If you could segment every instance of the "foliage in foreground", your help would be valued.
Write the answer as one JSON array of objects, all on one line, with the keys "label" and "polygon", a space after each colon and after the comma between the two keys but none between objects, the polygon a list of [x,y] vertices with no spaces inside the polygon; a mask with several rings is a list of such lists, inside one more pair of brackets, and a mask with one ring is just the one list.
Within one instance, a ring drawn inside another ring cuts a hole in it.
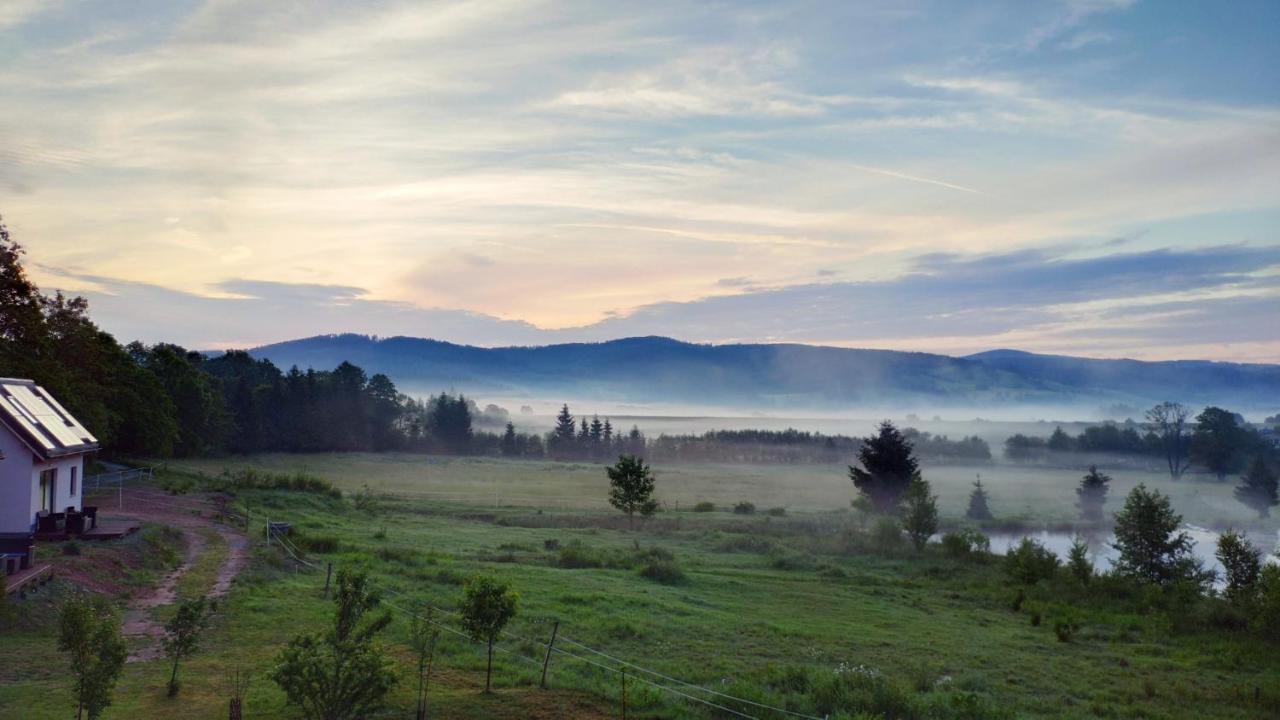
[{"label": "foliage in foreground", "polygon": [[59,620],[58,649],[68,655],[72,673],[75,677],[74,690],[78,705],[76,717],[94,720],[112,703],[114,686],[122,670],[127,654],[118,619],[104,598],[95,596],[91,598],[78,594],[68,599],[61,610]]},{"label": "foliage in foreground", "polygon": [[295,637],[278,655],[271,677],[287,695],[289,703],[300,707],[308,720],[352,720],[369,716],[382,708],[386,695],[397,682],[393,664],[375,638],[391,621],[390,615],[385,613],[366,621],[366,616],[380,604],[379,594],[370,587],[367,575],[340,570],[336,579],[334,626],[323,633],[314,633]]}]

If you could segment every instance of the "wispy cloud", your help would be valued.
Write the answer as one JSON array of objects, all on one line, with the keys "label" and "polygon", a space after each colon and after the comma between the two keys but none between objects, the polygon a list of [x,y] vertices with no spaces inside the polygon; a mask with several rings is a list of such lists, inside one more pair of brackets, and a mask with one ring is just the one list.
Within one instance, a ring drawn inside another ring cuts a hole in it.
[{"label": "wispy cloud", "polygon": [[[1164,251],[1177,254],[1231,242],[1274,244],[1280,182],[1280,98],[1263,82],[1280,58],[1230,16],[1191,24],[1166,4],[1093,1],[983,7],[928,0],[890,8],[846,3],[725,7],[681,2],[627,8],[559,1],[275,4],[209,0],[149,7],[17,2],[0,7],[0,211],[39,264],[113,281],[98,311],[105,325],[156,338],[180,323],[133,305],[167,294],[242,307],[348,306],[383,332],[423,308],[502,319],[483,327],[528,339],[529,328],[568,329],[637,321],[667,303],[690,318],[673,324],[703,338],[699,308],[722,302],[750,317],[795,317],[792,301],[821,284],[896,282],[924,270],[932,253],[958,254],[950,262],[1148,233],[1097,253]],[[760,328],[715,319],[743,339],[789,336],[844,342],[893,338],[816,314],[813,320]],[[302,332],[271,314],[245,313],[240,327],[208,327],[207,341],[280,338]],[[1051,332],[1028,304],[1018,339]],[[1192,73],[1172,62],[1185,54],[1205,57]],[[1185,39],[1173,57],[1166,41],[1174,31]]]}]

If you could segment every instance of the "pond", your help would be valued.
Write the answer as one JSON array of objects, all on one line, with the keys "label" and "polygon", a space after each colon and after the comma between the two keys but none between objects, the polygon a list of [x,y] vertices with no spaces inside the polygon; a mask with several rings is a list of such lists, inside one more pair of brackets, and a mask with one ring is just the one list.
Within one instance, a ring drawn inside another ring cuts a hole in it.
[{"label": "pond", "polygon": [[[991,551],[1001,555],[1005,554],[1025,537],[1030,537],[1040,542],[1064,561],[1075,538],[1075,532],[1045,530],[1007,533],[1003,532],[990,533]],[[1219,532],[1195,526],[1187,525],[1182,528],[1194,541],[1193,553],[1204,565],[1205,569],[1213,569],[1218,573],[1220,582],[1222,568],[1215,555]],[[1114,541],[1114,533],[1098,533],[1084,536],[1090,547],[1090,556],[1099,571],[1109,569],[1119,553],[1111,545]],[[1280,531],[1271,532],[1254,530],[1245,533],[1249,540],[1265,553],[1267,562],[1280,563],[1275,553],[1280,550]]]}]

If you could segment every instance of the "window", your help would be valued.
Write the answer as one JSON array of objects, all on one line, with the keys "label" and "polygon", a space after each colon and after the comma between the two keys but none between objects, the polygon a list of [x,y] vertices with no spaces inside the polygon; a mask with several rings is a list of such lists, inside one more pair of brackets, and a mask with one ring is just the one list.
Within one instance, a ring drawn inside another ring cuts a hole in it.
[{"label": "window", "polygon": [[69,492],[72,497],[76,496],[77,492],[77,474],[78,468],[73,466],[70,470],[70,475]]}]

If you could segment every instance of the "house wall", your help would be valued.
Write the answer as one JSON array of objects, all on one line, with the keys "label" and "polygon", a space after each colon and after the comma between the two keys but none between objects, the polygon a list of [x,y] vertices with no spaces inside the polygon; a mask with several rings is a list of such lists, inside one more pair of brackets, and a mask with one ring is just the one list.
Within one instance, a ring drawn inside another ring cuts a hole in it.
[{"label": "house wall", "polygon": [[31,480],[34,457],[24,443],[3,425],[0,425],[0,451],[4,458],[0,462],[0,532],[29,532],[33,529],[35,515],[30,509],[33,501]]},{"label": "house wall", "polygon": [[[39,478],[42,472],[56,467],[55,500],[51,512],[61,512],[70,506],[80,510],[83,493],[83,454],[57,458],[47,462],[34,462],[30,474],[30,494],[29,511],[30,522],[34,525],[36,513],[41,509]],[[76,487],[73,495],[70,486],[71,472],[74,467],[76,476]]]}]

